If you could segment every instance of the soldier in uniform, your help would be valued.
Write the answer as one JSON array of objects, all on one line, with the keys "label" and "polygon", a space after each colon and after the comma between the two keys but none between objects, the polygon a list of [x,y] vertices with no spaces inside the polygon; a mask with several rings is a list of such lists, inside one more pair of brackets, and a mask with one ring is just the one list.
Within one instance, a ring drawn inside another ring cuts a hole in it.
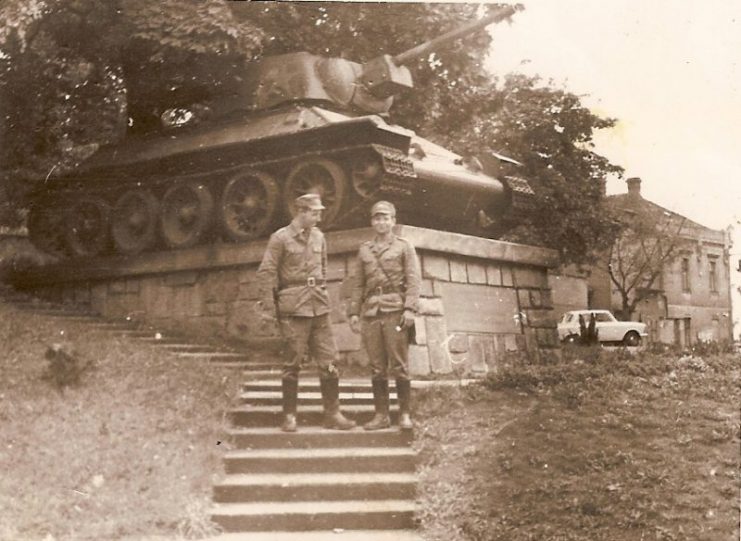
[{"label": "soldier in uniform", "polygon": [[262,288],[262,299],[258,304],[264,309],[274,303],[281,333],[286,342],[286,353],[282,373],[282,388],[284,421],[281,428],[287,432],[294,432],[297,428],[296,416],[299,373],[302,361],[307,354],[317,363],[320,373],[320,385],[324,410],[324,427],[345,430],[355,427],[355,422],[344,417],[339,409],[339,374],[335,364],[338,355],[329,317],[329,299],[325,281],[327,265],[327,248],[323,233],[316,227],[324,208],[318,195],[306,194],[295,200],[296,214],[291,223],[272,234],[257,273]]},{"label": "soldier in uniform", "polygon": [[371,224],[376,234],[374,239],[361,245],[358,254],[358,271],[352,292],[348,311],[352,331],[360,333],[370,361],[375,410],[374,418],[363,427],[367,430],[377,430],[390,426],[389,407],[389,374],[396,378],[396,384],[400,415],[399,425],[403,429],[411,429],[410,406],[410,382],[408,368],[409,332],[414,325],[414,318],[417,310],[421,280],[418,260],[414,246],[408,241],[393,234],[393,228],[396,223],[396,211],[394,205],[385,201],[379,201],[371,208]]}]

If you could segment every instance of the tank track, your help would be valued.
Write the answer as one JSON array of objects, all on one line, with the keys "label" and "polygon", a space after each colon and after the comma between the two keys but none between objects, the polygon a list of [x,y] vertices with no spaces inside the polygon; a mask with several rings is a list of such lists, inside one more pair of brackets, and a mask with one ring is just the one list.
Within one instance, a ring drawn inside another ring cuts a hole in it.
[{"label": "tank track", "polygon": [[[134,167],[123,174],[104,170],[103,174],[64,178],[33,197],[28,221],[30,240],[42,250],[63,257],[92,257],[116,253],[131,254],[154,250],[187,248],[204,242],[253,240],[268,236],[277,226],[289,222],[295,197],[310,192],[320,193],[326,207],[322,228],[328,230],[367,224],[366,212],[358,212],[383,194],[412,196],[415,173],[412,161],[402,150],[378,144],[339,146],[330,151],[322,150],[296,152],[278,157],[241,163],[225,163],[217,156],[210,161],[220,164],[216,168],[193,165],[194,172],[163,173],[139,172]],[[199,161],[186,155],[182,162],[188,168]]]}]

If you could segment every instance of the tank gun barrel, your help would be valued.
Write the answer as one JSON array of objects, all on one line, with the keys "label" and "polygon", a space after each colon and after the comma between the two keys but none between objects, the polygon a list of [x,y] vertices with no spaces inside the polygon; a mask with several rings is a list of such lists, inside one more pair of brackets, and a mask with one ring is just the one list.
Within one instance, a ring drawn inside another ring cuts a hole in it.
[{"label": "tank gun barrel", "polygon": [[434,50],[444,43],[458,38],[479,30],[490,24],[508,19],[516,12],[525,8],[520,4],[508,6],[499,9],[477,21],[473,21],[396,55],[383,55],[372,60],[363,65],[359,80],[364,89],[374,97],[378,99],[386,99],[413,87],[411,73],[405,64]]},{"label": "tank gun barrel", "polygon": [[524,9],[520,3],[515,5],[503,7],[479,20],[471,22],[460,27],[447,32],[437,37],[416,46],[392,57],[394,63],[398,66],[404,65],[413,60],[435,50],[441,44],[450,41],[477,31],[493,23],[497,23],[510,18],[518,11]]}]

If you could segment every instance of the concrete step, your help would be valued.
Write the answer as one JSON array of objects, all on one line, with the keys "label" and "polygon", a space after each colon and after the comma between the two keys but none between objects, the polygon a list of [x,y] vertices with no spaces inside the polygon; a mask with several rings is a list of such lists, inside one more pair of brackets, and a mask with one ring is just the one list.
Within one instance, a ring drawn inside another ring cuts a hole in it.
[{"label": "concrete step", "polygon": [[127,328],[123,327],[121,328],[111,328],[110,333],[116,336],[127,338],[140,338],[153,337],[159,333],[153,330],[148,330],[133,328]]},{"label": "concrete step", "polygon": [[97,316],[88,312],[68,310],[61,310],[42,308],[44,309],[30,308],[21,308],[22,311],[35,314],[35,315],[75,321],[94,321],[98,320]]},{"label": "concrete step", "polygon": [[[249,371],[261,373],[265,371],[275,370],[275,365],[269,362],[255,361],[248,357],[241,360],[239,358],[227,359],[219,361],[218,362],[223,362],[242,363],[245,371]],[[210,363],[217,362],[216,360],[211,360]]]},{"label": "concrete step", "polygon": [[286,448],[233,450],[227,452],[224,456],[225,471],[229,474],[250,473],[258,472],[267,473],[292,473],[331,472],[335,473],[372,472],[414,472],[417,456],[416,451],[409,447],[351,447],[335,448],[295,449]]},{"label": "concrete step", "polygon": [[[282,405],[282,393],[279,389],[278,391],[253,391],[241,393],[238,398],[239,403],[243,404],[266,405]],[[356,404],[373,404],[373,394],[369,392],[340,392],[340,401],[343,406]],[[322,396],[320,390],[315,391],[300,391],[298,396],[299,406],[304,405],[322,405]],[[394,394],[389,396],[389,401],[392,405],[397,403],[397,396]]]},{"label": "concrete step", "polygon": [[[279,426],[283,419],[282,407],[278,405],[252,405],[248,404],[234,408],[228,412],[232,423],[237,426]],[[322,406],[309,404],[300,406],[297,411],[297,420],[300,426],[321,426],[324,415]],[[341,410],[344,415],[360,424],[370,421],[375,413],[374,408],[371,404],[341,404]],[[396,422],[399,413],[395,410],[390,410],[391,422]]]},{"label": "concrete step", "polygon": [[273,448],[292,448],[297,449],[318,448],[377,447],[400,447],[412,445],[413,437],[412,431],[401,431],[396,427],[375,431],[366,431],[359,428],[347,431],[332,431],[316,426],[301,426],[296,433],[286,433],[281,431],[276,427],[231,428],[226,432],[225,438],[237,448],[246,449]]},{"label": "concrete step", "polygon": [[235,370],[243,370],[249,363],[241,362],[228,362],[210,361],[209,364],[210,367],[227,368]]},{"label": "concrete step", "polygon": [[357,501],[326,501],[319,504],[315,502],[286,502],[218,504],[211,510],[212,519],[226,531],[298,531],[348,529],[408,529],[414,526],[415,503],[408,500],[385,500],[369,501],[359,500]]},{"label": "concrete step", "polygon": [[[242,392],[281,392],[281,382],[279,378],[271,380],[271,379],[246,382],[242,384]],[[370,380],[344,380],[341,378],[339,384],[339,388],[342,393],[372,393],[372,386]],[[299,383],[299,392],[320,392],[320,385],[318,379],[308,378],[302,371]],[[389,386],[390,395],[396,396],[396,388],[395,383],[391,382]]]},{"label": "concrete step", "polygon": [[51,312],[42,311],[44,312],[34,311],[35,315],[42,315],[47,317],[51,317],[55,319],[62,319],[69,322],[90,323],[94,323],[100,321],[98,317],[94,315],[79,313]]},{"label": "concrete step", "polygon": [[173,353],[217,353],[216,348],[205,344],[190,344],[176,341],[163,343],[161,340],[151,343],[156,347],[166,350]]},{"label": "concrete step", "polygon": [[[105,331],[140,331],[135,324],[126,322],[115,322],[100,320],[96,322],[91,322],[87,327],[91,329]],[[150,334],[154,336],[155,331],[151,331]]]},{"label": "concrete step", "polygon": [[[182,352],[176,353],[176,357],[185,361],[191,360],[213,362],[246,362],[250,361],[250,356],[242,353],[226,352],[220,352]],[[265,367],[273,366],[273,363],[264,363]]]},{"label": "concrete step", "polygon": [[30,311],[45,315],[67,314],[80,315],[92,315],[91,311],[78,308],[80,307],[71,306],[67,306],[44,302],[16,302],[12,304],[18,309]]},{"label": "concrete step", "polygon": [[214,501],[219,503],[238,502],[336,500],[340,498],[346,500],[415,499],[416,478],[413,473],[364,473],[357,473],[242,474],[229,475],[222,481],[214,486]]},{"label": "concrete step", "polygon": [[[266,363],[250,360],[228,359],[223,361],[217,360],[211,360],[207,361],[210,366],[226,366],[243,370],[243,375],[253,372],[258,375],[262,374],[275,368]],[[249,379],[246,375],[244,379]]]},{"label": "concrete step", "polygon": [[[245,382],[257,381],[274,380],[280,381],[282,373],[280,362],[274,363],[272,368],[256,370],[249,369],[243,374]],[[318,381],[318,372],[313,368],[305,370],[302,370],[300,375],[301,379]]]},{"label": "concrete step", "polygon": [[[249,379],[242,384],[242,391],[279,391],[281,387],[281,370],[277,368],[263,378],[257,379]],[[465,386],[475,383],[480,383],[481,379],[453,379],[449,380],[411,380],[411,389],[421,389],[444,386]],[[342,392],[372,392],[372,386],[370,378],[346,378],[340,377],[339,387]],[[320,388],[318,375],[314,368],[300,372],[299,391],[306,391],[319,392]],[[389,391],[391,395],[396,395],[396,385],[394,380],[389,380]],[[280,363],[276,361],[276,367],[280,367]]]},{"label": "concrete step", "polygon": [[270,532],[243,532],[225,533],[213,538],[209,538],[203,541],[425,541],[416,530],[360,530],[338,529],[336,530],[322,530],[299,532],[276,531]]},{"label": "concrete step", "polygon": [[180,338],[168,336],[162,336],[160,332],[160,337],[156,337],[156,333],[152,333],[147,336],[137,337],[136,340],[138,342],[154,345],[174,345],[182,343],[184,341]]}]

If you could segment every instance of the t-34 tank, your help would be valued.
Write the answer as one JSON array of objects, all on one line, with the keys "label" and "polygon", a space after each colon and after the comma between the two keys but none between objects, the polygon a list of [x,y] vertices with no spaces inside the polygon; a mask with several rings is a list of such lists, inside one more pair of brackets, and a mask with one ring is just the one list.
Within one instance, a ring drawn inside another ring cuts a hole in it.
[{"label": "t-34 tank", "polygon": [[246,241],[266,236],[275,226],[288,221],[293,200],[303,193],[320,193],[327,209],[322,220],[324,230],[367,225],[367,207],[380,198],[392,200],[402,210],[405,223],[462,232],[487,235],[487,228],[526,206],[532,192],[526,182],[513,176],[486,174],[478,160],[468,160],[383,119],[397,93],[413,88],[411,75],[405,64],[444,43],[509,17],[519,8],[507,7],[396,56],[385,55],[364,64],[300,52],[267,57],[250,65],[247,84],[238,99],[225,100],[211,120],[129,140],[102,148],[70,175],[50,181],[32,195],[28,223],[31,240],[43,250],[63,255],[92,256],[113,252],[130,254],[155,249],[176,249],[219,240]]}]

